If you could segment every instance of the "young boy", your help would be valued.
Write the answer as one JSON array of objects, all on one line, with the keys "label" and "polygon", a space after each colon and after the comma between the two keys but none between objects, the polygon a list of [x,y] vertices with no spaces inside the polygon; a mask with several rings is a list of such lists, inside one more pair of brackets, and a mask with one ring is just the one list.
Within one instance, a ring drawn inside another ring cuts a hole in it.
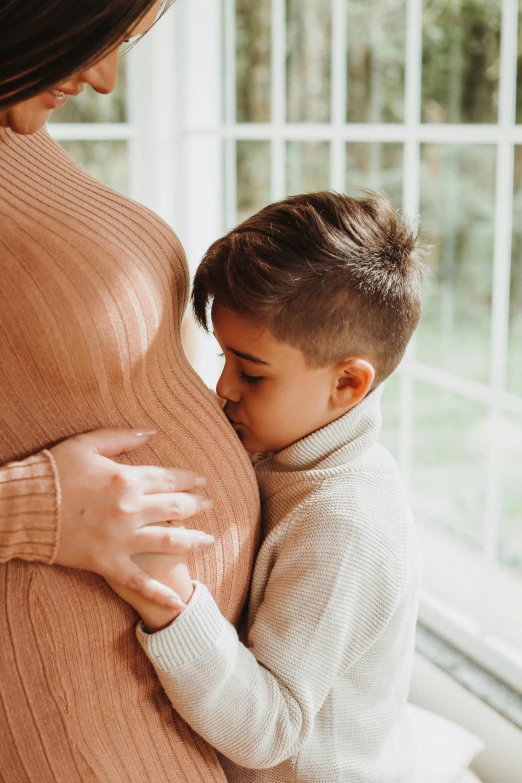
[{"label": "young boy", "polygon": [[418,600],[420,562],[412,516],[395,461],[379,443],[381,385],[399,363],[419,320],[422,270],[415,235],[385,198],[371,193],[360,199],[324,192],[292,197],[263,209],[211,246],[196,274],[193,295],[195,318],[207,327],[207,306],[211,303],[214,332],[226,361],[216,392],[226,400],[225,412],[248,451],[269,454],[256,465],[263,505],[263,538],[253,574],[244,643],[219,611],[207,588],[180,573],[173,584],[188,606],[169,626],[139,606],[145,623],[138,628],[138,637],[174,706],[194,730],[218,750],[227,779],[236,783],[410,783],[415,780],[414,754],[405,709],[411,671]]}]

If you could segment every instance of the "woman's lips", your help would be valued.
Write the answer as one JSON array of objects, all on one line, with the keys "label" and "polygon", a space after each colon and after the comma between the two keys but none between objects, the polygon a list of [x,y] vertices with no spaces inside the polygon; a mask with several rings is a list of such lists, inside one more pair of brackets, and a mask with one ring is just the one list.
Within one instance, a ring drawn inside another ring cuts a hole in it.
[{"label": "woman's lips", "polygon": [[42,99],[47,109],[56,109],[61,107],[65,104],[67,99],[67,95],[65,92],[57,90],[50,90],[42,93]]},{"label": "woman's lips", "polygon": [[47,109],[56,109],[62,107],[66,102],[68,96],[77,96],[83,91],[83,85],[75,90],[67,90],[67,91],[56,88],[44,92],[41,97]]}]

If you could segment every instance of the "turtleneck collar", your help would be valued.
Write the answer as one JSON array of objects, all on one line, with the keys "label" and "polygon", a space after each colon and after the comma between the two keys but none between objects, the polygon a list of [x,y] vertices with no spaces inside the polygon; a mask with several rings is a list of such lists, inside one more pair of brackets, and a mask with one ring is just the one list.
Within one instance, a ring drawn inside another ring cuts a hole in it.
[{"label": "turtleneck collar", "polygon": [[4,143],[9,144],[16,140],[17,134],[8,127],[0,126],[0,144]]},{"label": "turtleneck collar", "polygon": [[378,440],[381,427],[381,418],[380,403],[383,387],[382,383],[356,406],[338,419],[282,450],[273,454],[255,466],[260,482],[264,475],[305,471],[337,467],[352,461],[361,455]]},{"label": "turtleneck collar", "polygon": [[0,145],[6,144],[12,146],[20,143],[28,139],[38,139],[43,135],[48,134],[47,126],[45,125],[33,134],[18,134],[9,127],[0,126]]}]

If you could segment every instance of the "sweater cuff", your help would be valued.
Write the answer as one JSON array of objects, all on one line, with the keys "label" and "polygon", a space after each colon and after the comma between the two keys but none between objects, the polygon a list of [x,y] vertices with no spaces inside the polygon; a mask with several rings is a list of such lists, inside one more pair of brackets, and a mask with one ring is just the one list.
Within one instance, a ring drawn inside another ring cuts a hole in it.
[{"label": "sweater cuff", "polygon": [[195,590],[185,610],[166,628],[153,634],[145,633],[142,621],[138,625],[136,631],[138,640],[156,669],[170,673],[175,668],[192,662],[198,659],[214,646],[228,625],[227,621],[221,614],[211,594],[206,586],[198,582],[194,582]]},{"label": "sweater cuff", "polygon": [[59,543],[61,495],[58,474],[54,459],[48,450],[43,451],[22,461],[5,464],[0,470],[0,561],[5,562],[15,558],[52,564],[56,557]]}]

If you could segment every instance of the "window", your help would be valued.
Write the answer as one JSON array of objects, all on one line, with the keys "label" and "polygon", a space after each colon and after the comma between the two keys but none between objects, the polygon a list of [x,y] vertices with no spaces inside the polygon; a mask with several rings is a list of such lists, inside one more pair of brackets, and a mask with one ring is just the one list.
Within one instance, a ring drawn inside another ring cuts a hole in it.
[{"label": "window", "polygon": [[[384,398],[385,430],[383,437],[400,462],[414,505],[426,564],[421,615],[425,623],[522,690],[522,237],[522,58],[517,54],[522,43],[521,15],[514,0],[226,0],[190,0],[177,6],[179,183],[181,193],[176,224],[194,268],[207,246],[222,232],[270,201],[298,191],[328,188],[354,193],[362,186],[382,190],[413,219],[420,215],[425,234],[432,247],[422,323],[398,374],[387,384]],[[196,367],[210,384],[219,370],[212,341],[200,339]]]},{"label": "window", "polygon": [[88,85],[76,99],[70,99],[64,107],[54,113],[48,127],[51,134],[86,170],[109,186],[138,200],[156,211],[169,223],[174,224],[176,209],[176,193],[175,85],[172,77],[175,71],[174,57],[175,15],[169,12],[131,51],[120,58],[118,85],[111,96],[98,95]]}]

